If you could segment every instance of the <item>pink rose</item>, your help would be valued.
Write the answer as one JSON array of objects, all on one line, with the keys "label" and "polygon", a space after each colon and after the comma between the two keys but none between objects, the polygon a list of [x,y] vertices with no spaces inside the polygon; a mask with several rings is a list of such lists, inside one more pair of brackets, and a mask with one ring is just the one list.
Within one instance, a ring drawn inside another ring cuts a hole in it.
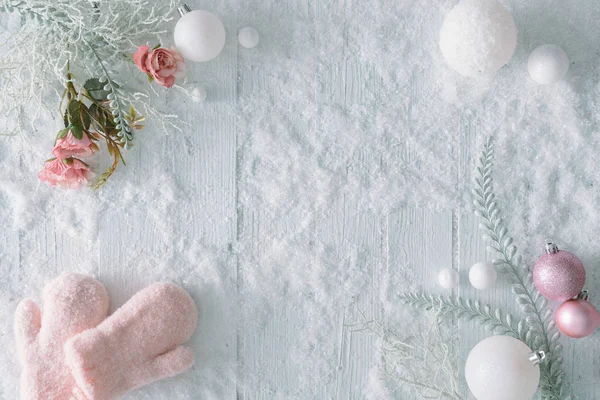
[{"label": "pink rose", "polygon": [[135,63],[141,71],[146,73],[154,79],[160,84],[168,88],[172,87],[175,83],[175,79],[182,76],[186,66],[183,58],[179,52],[175,49],[159,48],[152,50],[147,46],[140,46],[133,57]]},{"label": "pink rose", "polygon": [[82,139],[77,139],[70,130],[63,138],[57,140],[56,144],[52,152],[54,156],[61,160],[63,160],[73,156],[82,157],[89,157],[93,155],[97,148],[96,144],[95,144],[84,131]]},{"label": "pink rose", "polygon": [[75,158],[67,158],[64,163],[61,159],[57,158],[48,162],[47,162],[44,168],[38,175],[39,179],[46,182],[52,186],[75,189],[87,183],[94,176],[86,164]]}]

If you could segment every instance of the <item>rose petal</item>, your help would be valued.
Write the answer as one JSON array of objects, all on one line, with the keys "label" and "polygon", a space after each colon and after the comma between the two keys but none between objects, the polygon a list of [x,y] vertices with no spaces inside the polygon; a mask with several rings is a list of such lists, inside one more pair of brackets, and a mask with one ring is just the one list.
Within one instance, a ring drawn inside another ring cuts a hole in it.
[{"label": "rose petal", "polygon": [[146,62],[147,56],[148,58],[149,47],[144,45],[145,46],[140,46],[136,52],[133,56],[133,57],[134,62],[142,72],[148,72],[148,71],[146,67]]}]

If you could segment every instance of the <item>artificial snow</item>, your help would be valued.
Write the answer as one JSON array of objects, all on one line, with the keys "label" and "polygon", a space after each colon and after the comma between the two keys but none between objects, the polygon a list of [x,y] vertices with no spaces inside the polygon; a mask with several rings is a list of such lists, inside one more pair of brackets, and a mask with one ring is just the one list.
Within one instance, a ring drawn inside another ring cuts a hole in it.
[{"label": "artificial snow", "polygon": [[[188,64],[187,90],[201,84],[210,94],[204,103],[196,103],[181,91],[158,88],[153,103],[166,113],[178,113],[186,123],[182,132],[163,133],[156,120],[149,119],[116,174],[100,192],[56,190],[38,182],[36,174],[51,151],[54,136],[61,127],[57,96],[49,94],[40,120],[33,121],[34,112],[23,105],[23,119],[0,121],[0,347],[0,398],[17,398],[18,370],[11,324],[17,301],[30,295],[40,302],[43,285],[64,270],[91,273],[107,285],[114,310],[136,292],[154,281],[170,280],[188,289],[200,308],[200,325],[192,341],[198,361],[192,372],[135,391],[127,399],[209,399],[246,398],[298,399],[344,397],[335,391],[353,391],[355,398],[404,398],[384,381],[376,367],[360,370],[363,387],[330,388],[341,359],[352,359],[351,348],[339,348],[346,310],[357,303],[402,331],[409,315],[395,295],[421,285],[408,265],[388,265],[397,276],[386,281],[386,218],[391,212],[408,207],[428,207],[470,213],[470,182],[476,156],[488,135],[495,135],[495,184],[499,203],[527,260],[535,260],[547,236],[579,256],[588,268],[588,288],[600,287],[600,274],[594,268],[600,249],[600,176],[598,172],[600,104],[597,38],[600,34],[600,9],[592,1],[502,1],[514,18],[519,33],[514,57],[490,79],[464,78],[448,66],[438,47],[441,22],[457,1],[445,0],[241,1],[226,2],[206,1],[201,6],[221,17],[229,34],[224,52],[210,63]],[[539,86],[527,75],[527,55],[542,43],[556,43],[566,50],[572,63],[566,79],[553,85]],[[235,33],[247,25],[260,27],[261,44],[252,50],[239,49]],[[255,351],[270,331],[280,339],[267,355]],[[0,14],[0,28],[16,24]],[[129,77],[132,84],[146,84],[143,76]],[[284,332],[273,321],[289,321]],[[376,339],[367,343],[377,356]],[[343,226],[345,237],[338,236],[336,226]],[[265,373],[274,385],[265,387]],[[374,286],[379,292],[363,297]]]}]

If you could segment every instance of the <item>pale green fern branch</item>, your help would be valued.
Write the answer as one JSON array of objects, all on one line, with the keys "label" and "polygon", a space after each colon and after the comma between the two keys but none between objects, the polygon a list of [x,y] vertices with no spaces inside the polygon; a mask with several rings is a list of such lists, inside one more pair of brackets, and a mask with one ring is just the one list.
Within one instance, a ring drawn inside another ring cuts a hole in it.
[{"label": "pale green fern branch", "polygon": [[489,252],[498,254],[498,258],[493,260],[494,264],[512,281],[512,291],[515,295],[518,304],[532,328],[539,332],[528,345],[535,350],[542,350],[546,352],[547,358],[540,366],[542,375],[541,380],[542,397],[546,400],[560,400],[570,398],[567,386],[564,381],[563,360],[560,354],[562,346],[558,341],[560,336],[552,316],[552,311],[548,306],[547,301],[534,287],[531,273],[524,267],[521,256],[517,254],[517,250],[500,215],[493,190],[492,168],[493,164],[493,147],[491,137],[486,143],[477,168],[477,175],[474,179],[475,186],[473,190],[476,213],[482,220],[480,227],[485,233],[483,237],[490,242],[487,248]]},{"label": "pale green fern branch", "polygon": [[525,321],[521,320],[515,320],[513,316],[509,313],[504,314],[501,310],[497,308],[493,310],[489,305],[482,306],[478,300],[473,301],[469,299],[464,299],[458,296],[446,297],[420,293],[404,293],[401,297],[403,302],[419,309],[434,311],[439,315],[446,317],[453,316],[469,321],[473,320],[478,321],[488,330],[497,334],[513,336],[524,342],[532,348],[535,335],[535,330],[531,329]]}]

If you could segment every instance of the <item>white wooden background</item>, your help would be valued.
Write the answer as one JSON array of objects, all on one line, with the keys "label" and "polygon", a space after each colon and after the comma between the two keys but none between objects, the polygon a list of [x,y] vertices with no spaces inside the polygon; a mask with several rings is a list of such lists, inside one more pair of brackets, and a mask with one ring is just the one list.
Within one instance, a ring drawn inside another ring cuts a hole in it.
[{"label": "white wooden background", "polygon": [[[97,221],[97,237],[75,239],[63,229],[56,229],[57,220],[49,219],[42,229],[32,231],[16,230],[3,245],[2,275],[16,286],[9,288],[13,307],[22,293],[17,287],[33,263],[47,263],[45,273],[49,278],[92,256],[95,272],[108,287],[114,305],[120,305],[138,290],[156,278],[141,268],[126,268],[146,251],[151,254],[154,243],[164,243],[160,229],[166,225],[176,226],[179,237],[201,238],[202,245],[234,255],[217,266],[225,271],[223,293],[239,293],[239,308],[230,309],[219,305],[219,298],[193,282],[200,272],[190,271],[189,278],[182,282],[201,304],[204,320],[215,321],[218,313],[231,313],[223,325],[213,328],[201,323],[199,334],[193,340],[199,359],[215,357],[230,364],[232,368],[210,372],[211,365],[199,365],[205,376],[230,374],[232,378],[219,397],[225,400],[303,399],[298,367],[288,361],[298,343],[297,328],[305,322],[288,303],[273,304],[262,331],[245,330],[254,316],[243,314],[245,271],[231,247],[240,243],[252,252],[245,257],[259,255],[267,240],[298,225],[301,216],[292,215],[286,220],[270,221],[258,206],[241,205],[238,197],[241,126],[246,115],[239,105],[256,90],[275,91],[287,89],[271,86],[269,78],[253,67],[262,50],[277,45],[278,26],[291,38],[285,27],[297,14],[317,21],[319,12],[327,12],[329,5],[342,14],[348,5],[344,0],[331,4],[314,0],[272,0],[253,8],[249,2],[238,15],[217,0],[192,3],[193,8],[204,8],[219,12],[227,27],[228,39],[224,53],[213,62],[192,67],[197,82],[206,86],[209,98],[201,105],[188,101],[174,106],[187,120],[199,121],[177,139],[156,139],[140,142],[130,161],[126,178],[151,176],[153,164],[161,162],[169,173],[177,177],[177,187],[170,188],[179,199],[170,221],[158,221],[142,207],[107,209]],[[405,205],[383,215],[357,210],[355,205],[339,198],[336,207],[309,231],[311,238],[334,247],[341,260],[348,247],[357,244],[368,250],[362,263],[372,269],[372,282],[356,301],[370,318],[383,318],[385,311],[379,296],[395,293],[390,283],[402,280],[407,268],[418,278],[420,289],[442,293],[436,283],[439,270],[450,266],[460,271],[461,283],[457,293],[510,309],[514,302],[510,293],[500,282],[494,290],[478,293],[468,285],[467,270],[475,262],[487,259],[477,220],[468,209],[438,209]],[[315,383],[318,399],[361,399],[372,368],[377,362],[374,337],[351,332],[340,316],[339,330],[327,333],[336,337],[338,345],[333,350],[339,358],[339,368],[328,378]],[[377,93],[382,82],[369,78],[368,67],[345,55],[331,60],[330,74],[307,77],[319,81],[319,101],[334,102],[342,106],[360,101],[365,92]],[[582,354],[585,350],[574,341],[567,341],[564,352],[570,380],[582,400],[600,399],[600,379],[597,360]],[[463,126],[458,127],[461,143],[459,161],[455,168],[461,180],[470,180],[478,136],[486,134],[465,115]],[[169,384],[189,385],[180,398],[204,399],[203,381],[176,377],[133,395],[129,398],[170,399]],[[254,50],[241,50],[235,39],[238,29],[248,25],[255,26],[262,34],[260,46]],[[461,326],[460,350],[463,360],[474,343],[486,336],[484,332],[468,324]],[[410,83],[414,101],[418,101],[424,77],[417,68]],[[189,242],[174,240],[169,245],[188,249]],[[31,260],[28,255],[33,249],[44,259]],[[228,324],[230,336],[215,338]],[[161,277],[169,277],[168,267],[163,267]],[[125,242],[136,243],[133,253]],[[435,36],[437,28],[432,26],[430,34]],[[201,251],[191,257],[203,257]],[[409,148],[404,157],[411,157]]]}]

